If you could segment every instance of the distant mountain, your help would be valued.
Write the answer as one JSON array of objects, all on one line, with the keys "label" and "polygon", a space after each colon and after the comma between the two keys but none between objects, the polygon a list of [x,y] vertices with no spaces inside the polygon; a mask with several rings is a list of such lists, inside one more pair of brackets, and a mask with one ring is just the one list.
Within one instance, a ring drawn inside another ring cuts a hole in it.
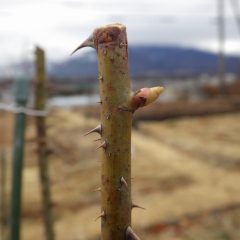
[{"label": "distant mountain", "polygon": [[[130,46],[129,51],[129,64],[130,72],[133,77],[151,75],[176,75],[181,74],[188,75],[206,73],[213,74],[217,72],[218,64],[218,58],[217,54],[199,50],[178,47],[164,46]],[[50,76],[60,78],[76,78],[97,77],[97,60],[94,52],[91,52],[85,55],[55,64],[52,64],[49,72]],[[238,73],[240,64],[239,58],[235,56],[226,56],[226,72]]]}]

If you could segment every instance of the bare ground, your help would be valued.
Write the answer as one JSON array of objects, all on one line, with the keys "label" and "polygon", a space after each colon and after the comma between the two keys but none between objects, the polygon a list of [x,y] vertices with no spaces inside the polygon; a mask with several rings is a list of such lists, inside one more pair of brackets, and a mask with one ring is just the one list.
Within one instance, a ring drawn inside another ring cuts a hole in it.
[{"label": "bare ground", "polygon": [[[237,240],[240,236],[240,206],[240,189],[239,185],[240,175],[240,113],[207,117],[189,118],[159,122],[140,122],[138,130],[134,130],[132,151],[133,201],[147,209],[145,210],[133,209],[133,226],[143,239],[185,240],[190,239],[202,240],[227,239]],[[75,112],[68,110],[54,110],[48,118],[48,143],[52,153],[49,157],[53,196],[53,202],[57,236],[57,240],[90,240],[99,239],[100,223],[94,221],[100,210],[100,194],[92,190],[98,187],[100,180],[100,171],[99,152],[94,150],[99,143],[92,141],[99,136],[82,137],[83,132],[97,125],[97,120],[85,117],[81,112]],[[39,240],[44,239],[44,233],[42,224],[38,172],[36,165],[36,150],[34,138],[35,133],[32,119],[28,119],[26,155],[24,170],[24,179],[22,240],[28,240],[32,239]],[[11,115],[4,115],[5,128],[4,141],[6,147],[8,160],[12,159],[10,146],[12,119]],[[234,206],[230,211],[228,206]]]}]

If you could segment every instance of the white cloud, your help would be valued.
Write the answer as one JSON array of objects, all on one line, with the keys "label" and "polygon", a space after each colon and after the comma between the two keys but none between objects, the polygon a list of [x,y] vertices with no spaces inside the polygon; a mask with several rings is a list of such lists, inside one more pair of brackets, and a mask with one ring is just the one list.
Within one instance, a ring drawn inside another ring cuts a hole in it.
[{"label": "white cloud", "polygon": [[[66,1],[68,0],[1,0],[0,5],[0,34],[1,40],[0,51],[2,56],[0,60],[0,64],[8,61],[17,60],[22,57],[24,51],[28,51],[33,48],[33,44],[38,44],[44,47],[47,51],[48,57],[52,59],[60,59],[67,56],[76,45],[90,34],[94,27],[111,22],[121,22],[127,25],[128,29],[129,42],[146,44],[150,43],[157,44],[172,44],[204,48],[207,49],[216,50],[217,42],[216,25],[213,23],[216,16],[216,1],[202,0],[137,0],[122,0],[120,5],[119,1],[105,0],[84,0],[80,1],[74,0]],[[226,49],[230,52],[240,51],[238,44],[239,36],[232,17],[232,10],[228,3],[226,11],[228,18],[228,28],[227,35],[229,39]]]}]

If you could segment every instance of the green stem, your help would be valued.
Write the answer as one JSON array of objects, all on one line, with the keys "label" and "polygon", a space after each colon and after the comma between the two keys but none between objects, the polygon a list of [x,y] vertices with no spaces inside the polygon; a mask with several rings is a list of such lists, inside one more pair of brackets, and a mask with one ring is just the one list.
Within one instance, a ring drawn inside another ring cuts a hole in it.
[{"label": "green stem", "polygon": [[112,24],[95,29],[92,35],[73,51],[73,53],[84,47],[92,47],[97,50],[101,106],[101,124],[88,132],[85,135],[95,132],[99,133],[102,138],[102,144],[97,148],[102,148],[101,181],[101,191],[102,195],[101,202],[101,215],[97,218],[101,218],[102,240],[141,240],[133,231],[131,227],[131,211],[133,207],[143,208],[131,202],[131,137],[132,115],[138,108],[146,106],[155,101],[163,90],[163,87],[143,88],[134,93],[131,92],[128,70],[128,45],[127,40],[126,27],[120,24]]},{"label": "green stem", "polygon": [[131,95],[131,91],[128,70],[128,55],[126,29],[123,25],[110,25],[105,27],[95,30],[96,37],[94,41],[98,43],[96,47],[97,49],[99,72],[100,96],[102,104],[101,111],[101,122],[103,130],[102,139],[106,143],[106,147],[102,151],[102,168],[101,177],[102,181],[101,185],[102,199],[101,201],[102,209],[106,216],[102,218],[102,239],[107,240],[124,240],[127,227],[131,225],[131,135],[132,113],[120,110],[119,106],[128,103]]}]

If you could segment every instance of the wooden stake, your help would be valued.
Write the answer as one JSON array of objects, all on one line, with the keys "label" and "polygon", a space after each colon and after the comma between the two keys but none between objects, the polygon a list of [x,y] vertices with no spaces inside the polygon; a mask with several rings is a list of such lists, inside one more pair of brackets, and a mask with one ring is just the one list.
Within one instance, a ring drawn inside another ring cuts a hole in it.
[{"label": "wooden stake", "polygon": [[[51,193],[50,188],[50,182],[48,170],[48,154],[46,128],[45,117],[36,117],[36,124],[37,138],[42,140],[37,142],[39,171],[41,186],[42,198],[42,203],[44,219],[45,230],[46,240],[53,240],[55,239],[53,218],[52,213]],[[41,48],[37,47],[35,51],[36,57],[36,68],[35,91],[35,108],[38,110],[45,110],[46,104],[46,84],[45,61],[44,52]]]}]

